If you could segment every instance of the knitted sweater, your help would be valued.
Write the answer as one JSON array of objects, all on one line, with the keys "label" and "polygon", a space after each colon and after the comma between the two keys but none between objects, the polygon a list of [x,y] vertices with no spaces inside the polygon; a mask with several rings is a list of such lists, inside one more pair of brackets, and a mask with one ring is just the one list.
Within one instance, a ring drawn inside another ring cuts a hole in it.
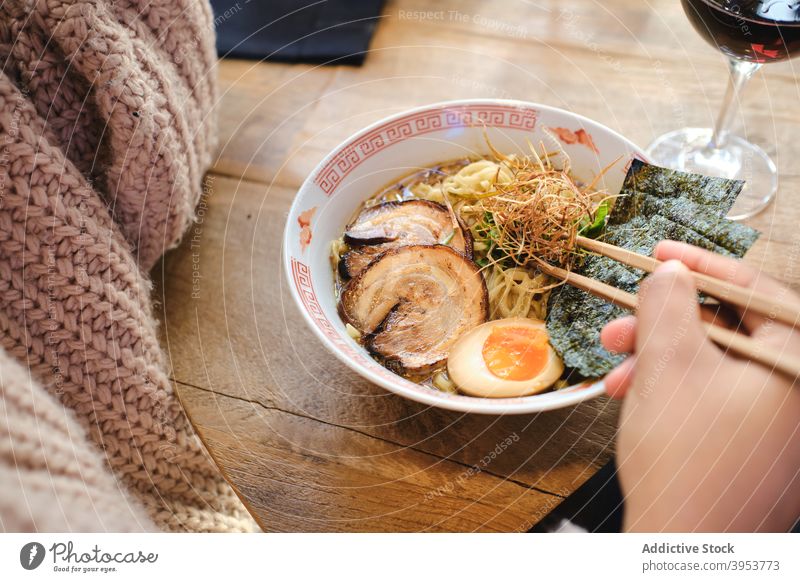
[{"label": "knitted sweater", "polygon": [[[252,530],[256,526],[206,454],[182,411],[167,375],[150,303],[147,272],[165,249],[175,246],[192,219],[214,143],[215,60],[213,22],[208,3],[196,0],[4,0],[0,18],[0,348],[30,371],[22,370],[0,352],[0,383],[3,399],[0,424],[0,529],[9,531],[33,529],[142,530],[152,526],[130,499],[142,505],[158,528],[180,531]],[[51,520],[53,509],[46,497],[58,503],[63,515]],[[95,519],[75,517],[90,505]],[[59,415],[54,398],[71,413]]]},{"label": "knitted sweater", "polygon": [[155,528],[137,503],[124,492],[104,465],[100,452],[84,438],[84,432],[67,409],[30,379],[30,371],[0,352],[0,437],[0,531],[147,531]]}]

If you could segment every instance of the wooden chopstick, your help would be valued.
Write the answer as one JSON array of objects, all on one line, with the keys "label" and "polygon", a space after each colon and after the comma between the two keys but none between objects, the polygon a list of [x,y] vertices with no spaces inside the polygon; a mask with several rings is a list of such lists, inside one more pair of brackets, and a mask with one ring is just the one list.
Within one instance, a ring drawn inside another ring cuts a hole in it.
[{"label": "wooden chopstick", "polygon": [[[749,337],[707,322],[703,322],[708,336],[713,342],[724,348],[729,349],[741,356],[788,375],[793,378],[800,377],[800,358],[790,355],[778,353],[772,347],[766,346]],[[621,307],[632,311],[636,310],[638,301],[635,295],[602,282],[542,262],[538,262],[540,270],[554,277]]]},{"label": "wooden chopstick", "polygon": [[[800,326],[800,308],[795,305],[779,302],[770,296],[700,273],[692,272],[699,290],[726,303],[730,304],[752,311],[794,327]],[[600,254],[630,266],[651,273],[663,262],[651,257],[639,254],[629,250],[596,240],[578,236],[577,241],[578,246],[590,251]]]}]

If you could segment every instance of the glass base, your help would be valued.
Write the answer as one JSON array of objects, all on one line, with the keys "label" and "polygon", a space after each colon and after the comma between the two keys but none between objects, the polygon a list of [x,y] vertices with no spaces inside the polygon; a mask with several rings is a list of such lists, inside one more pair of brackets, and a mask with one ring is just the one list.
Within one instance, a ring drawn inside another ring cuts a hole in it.
[{"label": "glass base", "polygon": [[766,208],[774,198],[778,187],[778,175],[776,166],[769,156],[759,147],[737,136],[729,136],[723,149],[716,149],[709,147],[712,135],[712,129],[694,128],[686,128],[665,134],[656,139],[647,149],[647,153],[652,163],[668,168],[711,176],[742,180],[746,182],[745,187],[728,215],[729,220],[742,220],[754,216]]}]

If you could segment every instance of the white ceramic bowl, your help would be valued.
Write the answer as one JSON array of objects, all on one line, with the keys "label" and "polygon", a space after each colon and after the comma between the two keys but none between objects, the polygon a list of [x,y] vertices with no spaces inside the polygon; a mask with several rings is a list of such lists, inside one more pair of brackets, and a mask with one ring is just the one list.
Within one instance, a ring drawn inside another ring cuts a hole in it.
[{"label": "white ceramic bowl", "polygon": [[619,160],[604,177],[601,186],[611,193],[619,192],[631,157],[643,153],[633,143],[606,127],[581,116],[559,109],[531,103],[505,100],[466,100],[433,104],[386,118],[362,130],[338,146],[317,166],[301,187],[290,210],[283,243],[284,264],[292,293],[303,316],[324,345],[349,367],[367,379],[395,393],[429,405],[465,412],[491,414],[522,414],[569,406],[603,394],[602,382],[572,386],[558,391],[517,398],[494,399],[448,394],[408,381],[387,370],[371,358],[367,351],[350,337],[337,313],[329,244],[339,237],[361,203],[382,187],[414,171],[473,154],[487,154],[488,150],[484,137],[484,126],[493,145],[504,153],[527,151],[527,143],[552,142],[554,133],[571,160],[573,172],[580,180],[589,181],[603,168]]}]

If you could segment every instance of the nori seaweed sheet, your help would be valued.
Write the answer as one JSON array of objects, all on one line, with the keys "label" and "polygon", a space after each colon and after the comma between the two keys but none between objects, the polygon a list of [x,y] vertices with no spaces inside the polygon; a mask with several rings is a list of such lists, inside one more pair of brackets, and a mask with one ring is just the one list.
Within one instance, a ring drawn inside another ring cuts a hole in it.
[{"label": "nori seaweed sheet", "polygon": [[[759,237],[759,231],[724,218],[744,186],[743,182],[680,172],[662,168],[634,159],[609,217],[603,241],[649,256],[658,242],[665,239],[683,241],[718,253],[741,258]],[[564,285],[551,294],[548,305],[547,327],[552,344],[564,361],[566,367],[585,378],[599,378],[624,360],[625,356],[611,354],[602,347],[599,337],[603,326],[628,312],[569,285]],[[635,294],[646,273],[602,256],[587,254],[575,269],[579,273],[607,283]]]}]

